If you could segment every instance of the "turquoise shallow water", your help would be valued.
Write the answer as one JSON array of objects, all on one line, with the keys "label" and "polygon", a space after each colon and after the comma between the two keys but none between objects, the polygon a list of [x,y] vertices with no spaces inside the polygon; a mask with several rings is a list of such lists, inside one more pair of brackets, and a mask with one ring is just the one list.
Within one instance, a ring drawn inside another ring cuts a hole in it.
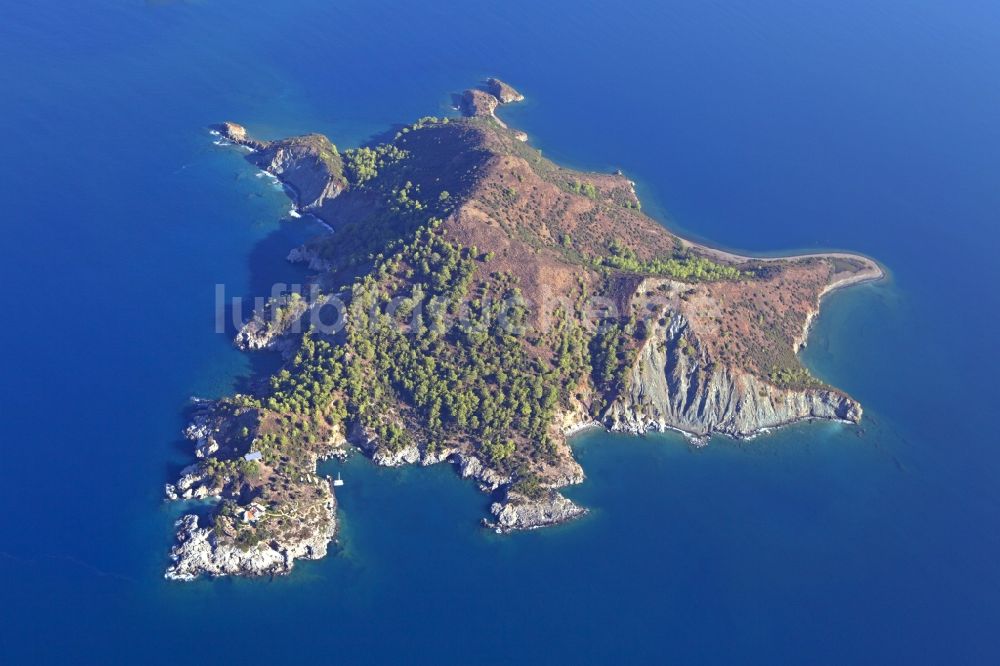
[{"label": "turquoise shallow water", "polygon": [[[0,119],[5,130],[0,267],[5,293],[0,342],[7,351],[0,380],[0,493],[5,515],[0,537],[0,658],[4,663],[264,660],[605,662],[996,663],[1000,491],[992,393],[997,369],[996,218],[1000,209],[999,46],[1000,11],[993,3],[760,3],[739,9],[720,3],[544,3],[380,5],[304,1],[295,3],[221,2],[7,3],[0,29]],[[282,256],[312,229],[307,220],[283,220],[289,202],[233,153],[213,146],[204,126],[229,117],[265,135],[324,130],[340,145],[357,145],[397,123],[448,111],[449,94],[494,73],[523,88],[529,102],[503,114],[547,154],[575,167],[624,169],[639,181],[647,211],[719,245],[757,251],[838,247],[863,251],[885,263],[892,279],[831,295],[803,355],[818,376],[857,395],[867,409],[861,429],[805,423],[743,445],[722,439],[696,450],[672,434],[635,438],[587,432],[574,441],[589,480],[569,493],[593,513],[572,525],[502,538],[477,527],[488,499],[446,468],[382,470],[355,456],[343,469],[341,550],[280,580],[167,584],[161,576],[179,507],[161,503],[161,487],[191,455],[180,434],[187,397],[230,393],[259,365],[213,331],[214,284],[247,295],[302,276]]]}]

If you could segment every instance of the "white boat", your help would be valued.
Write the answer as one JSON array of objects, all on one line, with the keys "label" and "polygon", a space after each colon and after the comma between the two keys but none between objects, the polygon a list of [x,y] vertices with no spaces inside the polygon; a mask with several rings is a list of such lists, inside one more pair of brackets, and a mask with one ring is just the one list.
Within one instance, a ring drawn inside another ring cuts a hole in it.
[{"label": "white boat", "polygon": [[338,471],[338,475],[337,477],[333,482],[333,486],[335,487],[339,487],[344,485],[344,482],[341,477],[341,475]]}]

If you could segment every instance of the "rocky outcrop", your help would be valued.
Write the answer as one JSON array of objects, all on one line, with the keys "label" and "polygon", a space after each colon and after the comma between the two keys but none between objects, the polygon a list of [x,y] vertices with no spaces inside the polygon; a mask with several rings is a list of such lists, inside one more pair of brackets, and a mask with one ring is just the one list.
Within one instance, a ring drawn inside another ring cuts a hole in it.
[{"label": "rocky outcrop", "polygon": [[252,546],[242,547],[229,538],[220,538],[215,527],[199,527],[199,517],[192,514],[184,515],[177,523],[177,543],[172,549],[170,555],[172,562],[165,574],[165,579],[191,581],[202,575],[215,577],[231,575],[257,576],[286,574],[292,570],[295,559],[318,559],[325,556],[336,529],[334,503],[332,493],[326,505],[327,522],[312,528],[300,530],[301,537],[292,539],[275,539],[269,542],[260,542]]},{"label": "rocky outcrop", "polygon": [[456,454],[452,459],[460,475],[464,479],[472,478],[479,482],[481,490],[488,492],[495,490],[501,486],[510,482],[510,478],[485,465],[475,456],[468,454]]},{"label": "rocky outcrop", "polygon": [[280,572],[291,567],[284,554],[268,546],[261,548],[250,548],[244,551],[233,544],[220,543],[213,529],[209,527],[199,527],[199,517],[189,513],[176,522],[178,543],[172,548],[170,556],[173,563],[166,571],[165,578],[172,580],[191,581],[203,574],[212,576],[235,575],[261,575]]},{"label": "rocky outcrop", "polygon": [[424,449],[420,462],[421,466],[428,466],[444,462],[450,459],[454,456],[458,454],[458,449],[454,447],[437,447],[432,450]]},{"label": "rocky outcrop", "polygon": [[265,148],[250,156],[257,165],[276,176],[294,192],[296,206],[301,210],[308,210],[320,207],[325,201],[339,195],[347,185],[343,175],[343,164],[335,146],[323,135],[313,134],[269,143]]},{"label": "rocky outcrop", "polygon": [[531,529],[563,523],[585,514],[587,510],[578,506],[555,490],[547,490],[540,497],[531,498],[510,490],[503,501],[493,503],[490,510],[496,522],[486,524],[499,532],[504,533],[519,530]]},{"label": "rocky outcrop", "polygon": [[239,145],[245,146],[253,150],[260,150],[266,148],[269,142],[255,139],[249,136],[245,127],[233,122],[227,121],[213,127],[223,138]]},{"label": "rocky outcrop", "polygon": [[262,309],[255,310],[252,318],[241,327],[234,339],[234,345],[245,351],[269,350],[287,352],[295,343],[294,335],[301,332],[301,318],[309,309],[309,302],[297,292],[274,299],[270,299]]},{"label": "rocky outcrop", "polygon": [[524,96],[508,84],[496,78],[489,78],[486,83],[487,91],[497,98],[503,104],[519,102],[524,100]]},{"label": "rocky outcrop", "polygon": [[347,184],[343,170],[343,162],[335,146],[324,135],[312,134],[275,141],[262,141],[250,137],[243,126],[230,122],[225,122],[215,126],[220,135],[234,143],[245,146],[254,150],[246,159],[275,176],[293,192],[296,206],[299,210],[310,210],[320,207],[324,202],[337,196],[345,189]]},{"label": "rocky outcrop", "polygon": [[381,466],[390,467],[396,467],[408,464],[414,464],[420,461],[420,450],[414,445],[409,445],[395,450],[384,447],[378,447],[373,450],[371,454],[371,458],[374,463]]},{"label": "rocky outcrop", "polygon": [[408,464],[414,464],[421,461],[421,452],[415,444],[411,444],[397,448],[390,448],[384,445],[375,434],[356,422],[352,427],[349,433],[349,439],[377,465],[387,467],[397,467]]},{"label": "rocky outcrop", "polygon": [[166,484],[164,490],[166,498],[170,500],[187,499],[202,499],[219,496],[222,489],[205,469],[201,462],[205,459],[214,456],[220,451],[221,445],[217,439],[222,436],[220,429],[231,421],[227,416],[220,413],[218,402],[207,400],[193,399],[194,404],[189,425],[183,431],[185,438],[193,442],[195,457],[200,460],[191,464],[181,470],[176,481]]},{"label": "rocky outcrop", "polygon": [[[203,575],[212,576],[239,575],[256,576],[285,574],[292,570],[295,559],[318,559],[325,556],[330,542],[336,534],[335,498],[328,481],[317,478],[304,480],[320,495],[318,500],[291,507],[298,515],[286,515],[287,507],[278,514],[258,505],[252,505],[253,513],[241,509],[242,517],[216,514],[213,526],[199,527],[199,517],[189,513],[176,522],[177,542],[169,554],[172,561],[165,574],[167,579],[189,581]],[[167,484],[168,499],[202,499],[206,497],[238,494],[206,483],[198,465],[186,468],[176,485]],[[266,521],[291,520],[288,529],[281,527],[271,530],[271,538],[242,544],[239,538],[241,528],[252,522],[256,528],[266,527]]]},{"label": "rocky outcrop", "polygon": [[317,460],[342,453],[346,442],[340,425],[315,433],[294,471],[278,472],[266,458],[246,459],[245,454],[256,447],[260,421],[259,410],[237,398],[217,401],[196,400],[191,422],[184,431],[185,436],[194,442],[198,461],[184,468],[174,483],[165,485],[165,494],[170,501],[215,498],[216,502],[208,525],[200,525],[201,518],[193,514],[183,516],[177,523],[177,542],[171,553],[172,563],[165,575],[173,580],[191,580],[201,575],[274,575],[290,572],[295,559],[316,559],[324,556],[336,530],[335,499],[330,482],[315,475]]},{"label": "rocky outcrop", "polygon": [[476,89],[465,90],[462,99],[462,105],[463,111],[467,116],[474,117],[495,117],[494,112],[499,104],[499,100],[492,94]]},{"label": "rocky outcrop", "polygon": [[601,427],[601,423],[594,419],[586,405],[577,400],[573,400],[571,408],[557,412],[553,421],[554,426],[563,437],[568,437],[576,433],[591,427]]},{"label": "rocky outcrop", "polygon": [[195,443],[195,457],[202,458],[215,454],[220,448],[215,436],[215,429],[211,422],[211,408],[203,408],[195,411],[191,423],[184,429],[184,436]]},{"label": "rocky outcrop", "polygon": [[216,496],[221,492],[221,488],[217,487],[210,483],[210,477],[202,467],[200,463],[195,463],[184,468],[181,472],[176,482],[165,486],[165,494],[167,498],[172,500],[181,499],[203,499]]},{"label": "rocky outcrop", "polygon": [[[463,94],[461,100],[461,108],[463,113],[470,117],[490,117],[503,127],[507,126],[495,116],[495,110],[501,104],[507,104],[522,101],[525,97],[511,86],[496,78],[491,78],[486,81],[485,91],[477,88],[466,90]],[[527,141],[527,135],[523,132],[517,131],[514,137],[521,141]]]},{"label": "rocky outcrop", "polygon": [[811,418],[858,422],[862,413],[861,406],[853,399],[838,391],[823,387],[779,388],[748,372],[714,363],[706,355],[683,315],[674,312],[662,325],[654,327],[652,336],[641,346],[624,382],[625,387],[604,415],[604,423],[609,429],[638,433],[654,430],[676,429],[703,439],[715,432],[737,437],[747,437],[766,429]]}]

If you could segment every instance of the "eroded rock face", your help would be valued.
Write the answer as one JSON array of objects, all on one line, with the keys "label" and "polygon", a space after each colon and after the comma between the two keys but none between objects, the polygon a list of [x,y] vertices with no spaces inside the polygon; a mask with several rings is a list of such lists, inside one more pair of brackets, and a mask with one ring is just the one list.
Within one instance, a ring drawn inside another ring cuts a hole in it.
[{"label": "eroded rock face", "polygon": [[720,433],[736,437],[746,437],[766,429],[810,418],[834,419],[855,422],[860,420],[862,410],[857,402],[839,391],[823,388],[782,389],[739,369],[716,363],[708,357],[691,331],[684,315],[673,312],[664,326],[655,326],[652,336],[641,348],[627,378],[626,387],[604,415],[605,423],[610,429],[638,433],[654,430],[678,429],[699,437]]},{"label": "eroded rock face", "polygon": [[341,159],[335,147],[324,135],[312,134],[268,143],[254,158],[254,162],[263,169],[277,176],[293,190],[297,207],[302,210],[318,208],[327,200],[337,196],[346,188]]}]

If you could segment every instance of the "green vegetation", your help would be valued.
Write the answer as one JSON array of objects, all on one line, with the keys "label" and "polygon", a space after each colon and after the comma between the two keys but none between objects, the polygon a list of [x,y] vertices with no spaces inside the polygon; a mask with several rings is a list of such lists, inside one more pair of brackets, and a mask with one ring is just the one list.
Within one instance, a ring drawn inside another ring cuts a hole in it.
[{"label": "green vegetation", "polygon": [[290,364],[271,378],[269,395],[261,401],[243,397],[242,407],[263,408],[276,415],[256,443],[270,465],[288,465],[301,456],[299,442],[309,443],[321,429],[349,420],[358,422],[378,439],[378,444],[392,451],[419,441],[434,449],[450,441],[470,441],[491,465],[512,470],[526,459],[550,458],[556,450],[547,430],[557,406],[577,389],[589,370],[588,335],[580,322],[563,311],[544,339],[554,349],[551,364],[531,354],[522,334],[528,315],[512,276],[492,274],[489,281],[474,282],[480,261],[474,248],[464,248],[446,239],[437,219],[418,229],[410,243],[395,245],[390,256],[377,259],[374,270],[354,285],[345,339],[338,345],[308,332]]},{"label": "green vegetation", "polygon": [[814,377],[801,365],[791,367],[780,367],[776,366],[769,372],[768,377],[771,383],[780,388],[801,388],[820,387],[824,384]]},{"label": "green vegetation", "polygon": [[270,316],[265,323],[273,330],[280,331],[292,326],[295,320],[301,317],[308,308],[308,304],[299,292],[292,292],[286,295],[269,299],[267,305],[271,309]]},{"label": "green vegetation", "polygon": [[344,165],[342,158],[337,149],[336,145],[330,142],[326,137],[322,137],[322,140],[318,142],[317,150],[320,160],[326,164],[332,174],[342,178]]},{"label": "green vegetation", "polygon": [[561,404],[566,407],[570,406],[569,397],[577,393],[584,378],[588,375],[590,368],[590,353],[588,347],[591,338],[591,334],[582,319],[585,298],[581,296],[580,300],[569,310],[559,306],[550,314],[550,318],[542,333],[536,341],[538,347],[550,353],[550,364],[559,381],[558,385]]},{"label": "green vegetation", "polygon": [[461,149],[467,145],[470,130],[466,125],[428,117],[406,128],[390,143],[344,151],[344,170],[350,186],[347,191],[328,203],[323,211],[336,221],[337,233],[315,239],[307,244],[312,253],[335,270],[350,269],[357,274],[367,273],[381,254],[389,254],[431,218],[444,217],[453,210],[457,198],[473,181],[483,153]]},{"label": "green vegetation", "polygon": [[[307,332],[294,358],[274,376],[260,399],[240,397],[242,407],[260,414],[255,425],[242,427],[239,448],[250,445],[264,455],[260,466],[223,465],[212,471],[219,479],[235,473],[251,479],[272,473],[298,479],[319,445],[358,426],[380,447],[394,452],[413,444],[439,451],[455,445],[472,448],[493,468],[515,474],[517,492],[533,498],[546,490],[533,464],[556,459],[556,444],[549,435],[557,409],[574,407],[573,395],[598,416],[626,389],[636,349],[652,334],[646,320],[610,319],[596,329],[581,317],[595,270],[606,277],[602,294],[633,282],[610,275],[614,271],[691,281],[743,280],[761,274],[686,253],[672,236],[646,246],[645,226],[636,223],[632,188],[613,184],[602,190],[582,176],[574,179],[516,140],[499,149],[524,158],[540,178],[562,190],[545,194],[520,170],[510,178],[489,179],[495,146],[484,141],[479,119],[451,123],[430,116],[400,130],[392,143],[343,151],[343,170],[351,186],[325,209],[338,221],[337,231],[310,246],[336,270],[351,268],[354,276],[345,330],[333,338]],[[525,249],[582,267],[577,290],[563,293],[579,301],[538,315],[549,320],[541,330],[530,330],[532,316],[520,295],[519,283],[538,289],[516,262],[532,262]],[[455,242],[455,238],[476,238],[464,227],[451,236],[441,223],[470,192],[477,192],[475,203],[516,241],[499,254]],[[807,373],[785,368],[769,357],[770,380],[781,387],[809,381]],[[299,314],[304,305],[293,296],[272,305],[278,322]],[[566,190],[599,202],[593,206],[571,206]],[[679,340],[678,354],[700,353],[687,338]],[[566,215],[576,215],[574,226],[566,226]],[[638,258],[644,247],[654,258]],[[344,275],[335,273],[332,278],[343,285]]]},{"label": "green vegetation", "polygon": [[[337,231],[308,243],[308,257],[323,264],[316,286],[349,296],[344,329],[335,334],[305,333],[294,356],[254,392],[220,401],[209,424],[215,451],[198,463],[214,493],[222,493],[215,534],[244,548],[325,530],[330,486],[316,475],[316,462],[350,437],[385,454],[413,446],[442,454],[456,448],[513,480],[514,501],[542,499],[567,478],[567,456],[556,418],[563,409],[573,416],[601,418],[615,400],[631,395],[637,352],[645,342],[664,352],[669,375],[676,366],[693,367],[705,378],[720,365],[754,372],[764,397],[774,389],[819,385],[800,365],[789,342],[799,335],[824,267],[782,276],[783,266],[752,261],[735,267],[686,251],[682,242],[639,213],[634,187],[623,178],[576,173],[558,167],[488,117],[455,121],[428,117],[401,129],[390,143],[340,152],[319,134],[294,139],[315,170],[314,155],[347,183],[336,197],[325,199],[319,212]],[[278,332],[302,321],[309,304],[293,293],[269,302],[270,323]],[[594,325],[590,290],[628,312]],[[667,280],[635,290],[647,275],[692,282],[742,282],[671,288]],[[655,416],[651,385],[630,405],[638,415]],[[685,315],[690,325],[678,335],[659,336],[675,314]],[[652,290],[668,288],[669,310]],[[244,460],[247,450],[261,453],[258,460]],[[540,309],[529,310],[521,289]],[[695,381],[686,401],[703,388]]]},{"label": "green vegetation", "polygon": [[412,131],[418,130],[431,125],[440,124],[445,125],[450,122],[448,118],[439,118],[432,116],[425,116],[409,126],[404,127],[395,135],[395,139],[398,139]]},{"label": "green vegetation", "polygon": [[615,240],[610,243],[609,248],[612,255],[599,258],[594,263],[597,267],[614,269],[637,273],[667,277],[684,281],[706,281],[735,280],[752,278],[754,274],[739,269],[733,266],[714,262],[706,258],[689,255],[667,259],[654,259],[643,261],[638,259],[636,253],[630,248]]},{"label": "green vegetation", "polygon": [[598,196],[598,192],[595,186],[591,183],[582,183],[578,180],[573,180],[570,186],[570,190],[578,194],[582,194],[587,197],[596,200]]},{"label": "green vegetation", "polygon": [[303,337],[301,347],[290,365],[272,377],[270,382],[271,394],[266,403],[267,408],[275,412],[305,415],[312,414],[319,410],[341,421],[347,415],[340,393],[344,387],[345,370],[343,366],[344,350],[308,333]]},{"label": "green vegetation", "polygon": [[529,473],[517,479],[510,489],[534,501],[540,499],[546,495],[548,491],[542,484],[539,478],[533,474]]},{"label": "green vegetation", "polygon": [[[559,397],[559,388],[573,371],[569,362],[556,369],[530,356],[519,333],[528,315],[509,279],[500,279],[493,287],[501,291],[491,294],[487,283],[478,283],[475,297],[468,301],[477,262],[470,250],[447,241],[434,225],[418,230],[413,241],[379,266],[376,272],[354,287],[347,345],[352,353],[347,389],[354,415],[380,438],[380,444],[392,449],[412,443],[415,432],[432,442],[471,439],[486,459],[501,468],[517,455],[548,455],[554,450],[547,429]],[[572,345],[567,341],[565,354],[571,354]],[[405,417],[408,428],[399,426]]]},{"label": "green vegetation", "polygon": [[623,385],[625,371],[630,361],[629,354],[629,327],[618,322],[605,322],[590,344],[592,375],[593,382],[599,396],[595,401],[596,411],[601,411],[612,403]]},{"label": "green vegetation", "polygon": [[349,181],[353,185],[362,185],[366,182],[375,178],[379,175],[379,170],[405,159],[408,155],[407,151],[400,149],[393,144],[383,144],[374,148],[364,147],[344,151],[344,168]]}]

